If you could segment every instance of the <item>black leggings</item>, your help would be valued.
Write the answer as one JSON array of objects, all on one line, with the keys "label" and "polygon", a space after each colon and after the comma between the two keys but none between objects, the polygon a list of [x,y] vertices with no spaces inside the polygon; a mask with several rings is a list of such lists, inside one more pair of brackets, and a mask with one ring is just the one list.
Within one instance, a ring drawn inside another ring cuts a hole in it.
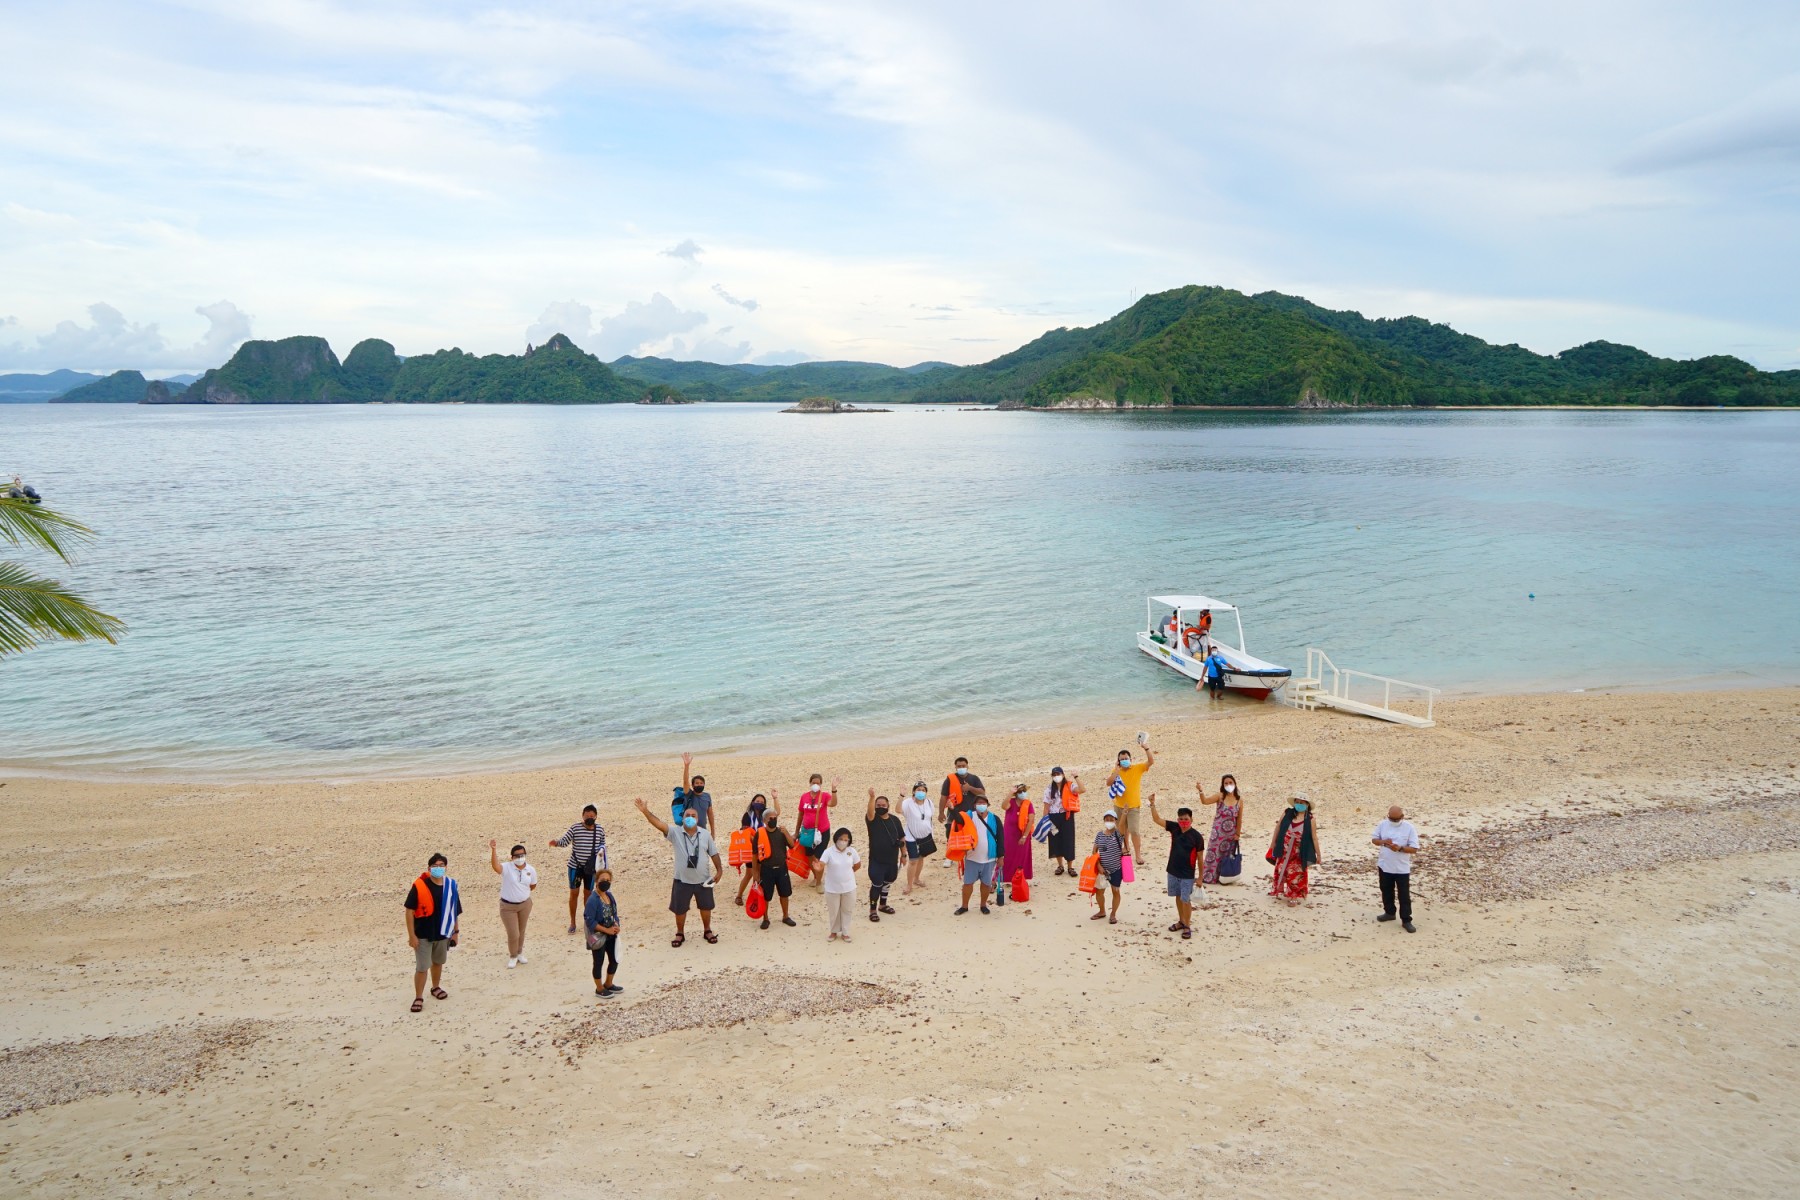
[{"label": "black leggings", "polygon": [[[616,972],[618,965],[616,949],[617,935],[602,935],[602,942],[592,950],[593,962],[593,977],[597,980],[609,977]],[[602,970],[605,963],[607,968]]]}]

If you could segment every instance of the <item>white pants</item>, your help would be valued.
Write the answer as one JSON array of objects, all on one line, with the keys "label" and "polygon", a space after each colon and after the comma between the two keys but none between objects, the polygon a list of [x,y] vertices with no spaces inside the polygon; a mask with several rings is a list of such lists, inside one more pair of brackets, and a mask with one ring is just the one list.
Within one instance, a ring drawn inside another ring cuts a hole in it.
[{"label": "white pants", "polygon": [[824,893],[829,923],[829,933],[845,937],[850,935],[850,923],[857,896],[856,892]]}]

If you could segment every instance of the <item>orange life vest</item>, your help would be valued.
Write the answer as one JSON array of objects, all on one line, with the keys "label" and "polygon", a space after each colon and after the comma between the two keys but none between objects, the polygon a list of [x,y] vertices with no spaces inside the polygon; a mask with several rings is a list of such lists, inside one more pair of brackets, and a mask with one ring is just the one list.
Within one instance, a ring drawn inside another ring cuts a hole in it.
[{"label": "orange life vest", "polygon": [[947,791],[949,802],[949,806],[953,809],[962,803],[963,797],[962,785],[960,777],[953,773],[947,776]]},{"label": "orange life vest", "polygon": [[419,877],[414,886],[416,901],[416,906],[413,910],[415,916],[420,919],[428,918],[433,915],[435,908],[431,892],[429,871]]}]

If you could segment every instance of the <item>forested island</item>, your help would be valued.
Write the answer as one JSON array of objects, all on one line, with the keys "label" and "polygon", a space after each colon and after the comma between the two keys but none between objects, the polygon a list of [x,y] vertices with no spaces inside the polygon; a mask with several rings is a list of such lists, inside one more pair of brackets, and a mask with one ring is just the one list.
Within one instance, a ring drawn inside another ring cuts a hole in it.
[{"label": "forested island", "polygon": [[60,401],[239,404],[358,403],[682,404],[697,401],[797,401],[818,396],[841,402],[980,404],[1010,408],[1099,409],[1210,407],[1365,408],[1460,406],[1623,405],[1698,407],[1800,405],[1800,369],[1766,373],[1731,355],[1669,360],[1626,345],[1596,340],[1552,356],[1489,342],[1418,317],[1372,319],[1273,291],[1251,295],[1216,287],[1190,286],[1144,297],[1121,314],[1091,327],[1056,329],[989,363],[963,367],[932,361],[905,368],[861,362],[810,362],[789,366],[705,363],[627,356],[606,364],[559,334],[519,355],[472,355],[455,348],[401,359],[392,345],[375,337],[358,343],[341,363],[323,337],[244,342],[228,363],[205,373],[184,390],[126,370],[56,398]]}]

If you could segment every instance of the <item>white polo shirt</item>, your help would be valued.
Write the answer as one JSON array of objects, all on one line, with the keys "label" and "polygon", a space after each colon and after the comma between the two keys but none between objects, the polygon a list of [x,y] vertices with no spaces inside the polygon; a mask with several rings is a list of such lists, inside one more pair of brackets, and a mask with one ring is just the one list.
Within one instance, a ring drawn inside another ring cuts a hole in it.
[{"label": "white polo shirt", "polygon": [[[1402,820],[1397,822],[1384,819],[1374,829],[1373,838],[1382,841],[1390,841],[1416,850],[1420,844],[1417,831],[1410,821]],[[1378,848],[1378,866],[1380,870],[1392,874],[1410,874],[1413,855],[1401,853],[1382,846]]]},{"label": "white polo shirt", "polygon": [[539,880],[534,866],[527,864],[523,869],[516,867],[509,858],[502,861],[501,868],[500,897],[502,901],[516,904],[531,899],[532,895],[531,889]]}]

